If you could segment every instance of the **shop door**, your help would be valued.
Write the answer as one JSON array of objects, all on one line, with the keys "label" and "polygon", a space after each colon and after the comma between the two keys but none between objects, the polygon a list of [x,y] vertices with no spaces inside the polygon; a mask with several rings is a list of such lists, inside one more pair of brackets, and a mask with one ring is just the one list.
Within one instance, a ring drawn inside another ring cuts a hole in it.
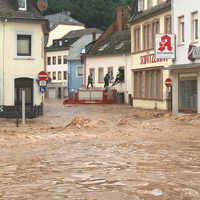
[{"label": "shop door", "polygon": [[197,78],[195,77],[190,77],[185,78],[180,78],[179,83],[179,112],[196,113],[197,111]]}]

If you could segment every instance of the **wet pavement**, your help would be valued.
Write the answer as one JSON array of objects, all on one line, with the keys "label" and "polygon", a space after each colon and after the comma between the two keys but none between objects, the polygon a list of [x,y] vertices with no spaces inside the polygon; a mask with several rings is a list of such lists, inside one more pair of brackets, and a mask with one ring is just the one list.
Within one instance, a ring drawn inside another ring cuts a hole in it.
[{"label": "wet pavement", "polygon": [[[2,148],[0,152],[0,199],[4,200],[62,200],[66,199],[75,200],[109,200],[113,199],[118,200],[200,200],[200,137],[193,137],[189,139],[181,138],[168,139],[161,137],[133,137],[129,136],[123,137],[118,135],[117,137],[103,138],[93,137],[87,137],[83,139],[77,137],[73,140],[65,140],[61,138],[52,139],[43,144],[35,143],[31,145],[22,146],[18,145],[11,148]],[[80,133],[83,130],[75,130]]]}]

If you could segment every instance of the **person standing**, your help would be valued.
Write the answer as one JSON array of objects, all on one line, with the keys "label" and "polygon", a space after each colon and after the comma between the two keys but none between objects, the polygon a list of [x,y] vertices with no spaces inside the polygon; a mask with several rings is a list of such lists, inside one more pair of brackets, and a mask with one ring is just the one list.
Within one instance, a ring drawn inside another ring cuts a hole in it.
[{"label": "person standing", "polygon": [[111,74],[107,73],[104,78],[104,88],[108,87],[109,85],[110,79],[110,75]]},{"label": "person standing", "polygon": [[88,79],[87,90],[89,87],[90,84],[93,89],[93,79],[92,74],[91,72],[88,76]]}]

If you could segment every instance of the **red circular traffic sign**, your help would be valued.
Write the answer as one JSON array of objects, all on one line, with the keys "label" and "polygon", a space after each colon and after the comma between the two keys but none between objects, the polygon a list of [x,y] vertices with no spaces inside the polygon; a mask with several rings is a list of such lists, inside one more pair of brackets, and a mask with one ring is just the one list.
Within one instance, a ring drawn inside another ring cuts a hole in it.
[{"label": "red circular traffic sign", "polygon": [[172,87],[172,80],[169,78],[168,77],[165,81],[165,86],[168,87]]},{"label": "red circular traffic sign", "polygon": [[48,74],[44,71],[42,71],[38,73],[38,76],[39,80],[43,81],[48,79]]}]

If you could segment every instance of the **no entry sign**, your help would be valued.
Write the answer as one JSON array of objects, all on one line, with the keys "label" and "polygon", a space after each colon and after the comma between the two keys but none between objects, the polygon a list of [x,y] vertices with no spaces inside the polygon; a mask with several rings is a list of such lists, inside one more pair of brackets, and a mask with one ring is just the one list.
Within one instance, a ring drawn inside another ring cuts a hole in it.
[{"label": "no entry sign", "polygon": [[43,81],[48,79],[48,74],[44,71],[42,71],[38,73],[38,77],[40,81]]},{"label": "no entry sign", "polygon": [[165,81],[165,86],[168,87],[172,87],[172,80],[169,78],[168,77]]}]

